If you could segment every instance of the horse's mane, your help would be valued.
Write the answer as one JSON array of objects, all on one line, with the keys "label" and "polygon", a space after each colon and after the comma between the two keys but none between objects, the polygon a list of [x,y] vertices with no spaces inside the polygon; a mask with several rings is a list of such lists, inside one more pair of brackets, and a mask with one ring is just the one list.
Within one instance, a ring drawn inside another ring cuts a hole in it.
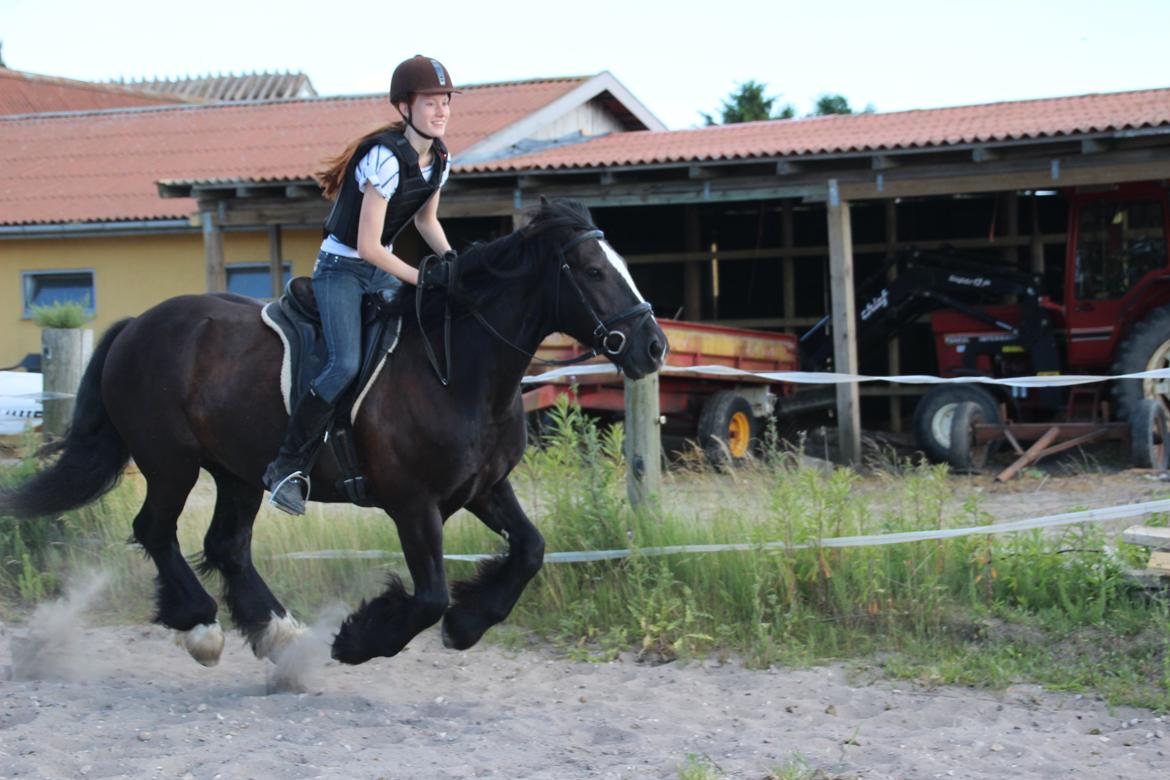
[{"label": "horse's mane", "polygon": [[[527,221],[524,227],[495,240],[474,243],[458,254],[459,284],[468,297],[477,304],[492,300],[517,285],[518,280],[534,280],[543,269],[542,264],[553,263],[553,250],[547,239],[550,233],[563,229],[578,232],[596,229],[589,210],[579,201],[557,199],[545,201],[525,212]],[[441,294],[424,295],[423,320],[429,322],[442,315],[445,296]],[[406,285],[400,287],[396,297],[396,307],[413,312],[415,304],[415,287]]]}]

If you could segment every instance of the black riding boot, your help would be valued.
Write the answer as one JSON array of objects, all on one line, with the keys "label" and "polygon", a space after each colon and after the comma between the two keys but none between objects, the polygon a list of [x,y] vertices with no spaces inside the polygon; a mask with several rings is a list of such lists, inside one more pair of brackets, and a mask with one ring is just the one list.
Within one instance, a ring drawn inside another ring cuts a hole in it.
[{"label": "black riding boot", "polygon": [[287,513],[301,516],[305,510],[305,502],[309,489],[309,473],[332,418],[334,406],[324,401],[311,387],[298,403],[291,416],[286,434],[275,460],[267,467],[263,479],[265,484],[271,492],[269,503]]}]

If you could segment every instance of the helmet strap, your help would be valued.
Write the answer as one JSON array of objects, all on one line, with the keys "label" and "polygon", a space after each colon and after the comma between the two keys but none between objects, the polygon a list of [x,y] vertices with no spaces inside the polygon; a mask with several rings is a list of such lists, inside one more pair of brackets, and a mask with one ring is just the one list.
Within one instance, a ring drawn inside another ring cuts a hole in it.
[{"label": "helmet strap", "polygon": [[408,125],[417,133],[424,138],[433,142],[435,140],[435,136],[426,133],[422,131],[416,126],[413,124],[412,117],[412,112],[408,108],[408,113],[403,115],[400,109],[399,112],[403,117]]}]

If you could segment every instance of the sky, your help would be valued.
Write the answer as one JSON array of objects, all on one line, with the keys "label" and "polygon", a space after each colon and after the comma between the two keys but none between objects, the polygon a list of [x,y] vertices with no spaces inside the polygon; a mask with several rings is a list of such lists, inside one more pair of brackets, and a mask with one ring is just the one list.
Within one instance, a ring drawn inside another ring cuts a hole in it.
[{"label": "sky", "polygon": [[457,84],[591,74],[608,70],[671,130],[702,125],[701,110],[718,115],[721,101],[747,79],[767,84],[767,93],[807,114],[820,93],[842,93],[854,107],[889,111],[1170,86],[1170,0],[983,0],[979,2],[896,0],[793,2],[745,0],[613,1],[453,0],[431,3],[284,0],[280,2],[201,0],[179,4],[138,0],[0,0],[0,39],[4,64],[16,70],[88,80],[282,71],[305,71],[320,94],[367,94],[386,90],[395,64],[419,52],[442,60]]}]

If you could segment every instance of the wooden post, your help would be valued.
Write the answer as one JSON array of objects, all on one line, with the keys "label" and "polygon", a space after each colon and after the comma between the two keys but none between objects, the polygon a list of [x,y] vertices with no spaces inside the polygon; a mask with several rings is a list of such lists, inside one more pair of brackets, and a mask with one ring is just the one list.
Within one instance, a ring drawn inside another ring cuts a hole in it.
[{"label": "wooden post", "polygon": [[201,213],[201,220],[205,257],[206,281],[208,292],[226,292],[226,276],[222,227],[215,221],[215,212],[210,209],[204,209]]},{"label": "wooden post", "polygon": [[624,430],[625,454],[627,465],[627,495],[632,506],[638,508],[655,502],[660,494],[662,481],[661,460],[661,442],[659,400],[659,379],[656,373],[636,381],[626,378],[624,384],[625,425]]},{"label": "wooden post", "polygon": [[270,225],[268,233],[271,289],[273,299],[280,298],[283,293],[283,265],[282,232],[280,224]]},{"label": "wooden post", "polygon": [[710,271],[712,294],[712,319],[718,320],[720,314],[719,308],[720,298],[719,260],[718,259],[718,248],[717,244],[713,242],[710,246]]},{"label": "wooden post", "polygon": [[[856,374],[858,370],[853,263],[850,210],[848,201],[841,199],[837,179],[830,179],[828,185],[827,218],[828,222],[831,300],[835,372]],[[842,462],[851,465],[859,464],[861,460],[861,433],[858,383],[836,384],[839,442]]]},{"label": "wooden post", "polygon": [[63,437],[67,432],[72,419],[77,394],[85,368],[93,347],[93,330],[78,328],[45,328],[42,332],[43,393],[47,396],[43,399],[43,432],[46,437]]},{"label": "wooden post", "polygon": [[[691,321],[698,321],[702,319],[702,269],[699,261],[688,261],[685,265],[684,288],[684,305],[685,319]],[[690,252],[700,251],[702,247],[702,235],[699,208],[692,204],[685,206],[685,251]]]},{"label": "wooden post", "polygon": [[1043,274],[1045,270],[1045,257],[1039,222],[1038,205],[1038,197],[1033,193],[1031,204],[1030,267],[1032,273]]},{"label": "wooden post", "polygon": [[[887,258],[893,258],[897,252],[897,219],[896,200],[890,199],[885,202],[885,220],[886,254]],[[888,373],[892,376],[900,375],[900,340],[896,335],[887,342]],[[891,430],[899,433],[903,431],[903,423],[901,411],[901,396],[894,394],[889,397],[889,413]],[[897,277],[897,267],[891,266],[887,275],[887,280],[892,283]]]},{"label": "wooden post", "polygon": [[[783,317],[790,321],[796,318],[795,259],[792,255],[787,255],[782,258],[783,312]],[[795,246],[793,202],[786,198],[782,203],[781,209],[781,240],[783,249],[791,249]],[[798,328],[793,326],[784,329],[789,332],[796,332]]]}]

